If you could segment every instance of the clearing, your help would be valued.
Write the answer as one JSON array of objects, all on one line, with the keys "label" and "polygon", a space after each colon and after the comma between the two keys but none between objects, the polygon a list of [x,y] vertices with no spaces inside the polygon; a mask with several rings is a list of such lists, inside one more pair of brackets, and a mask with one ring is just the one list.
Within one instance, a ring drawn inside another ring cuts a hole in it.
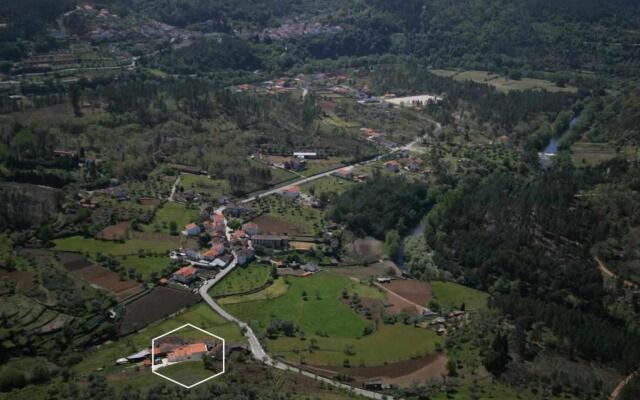
[{"label": "clearing", "polygon": [[487,309],[487,304],[488,294],[465,286],[450,282],[436,281],[430,282],[433,294],[433,298],[441,305],[450,309],[458,309],[463,302],[468,310],[472,310]]},{"label": "clearing", "polygon": [[450,77],[459,81],[464,81],[468,80],[478,83],[484,83],[493,86],[499,91],[506,92],[513,90],[546,90],[550,92],[568,92],[573,93],[577,92],[577,88],[572,86],[567,86],[561,87],[550,81],[546,80],[530,78],[524,78],[516,80],[511,79],[485,71],[472,70],[468,71],[448,70],[439,70],[435,69],[430,71],[436,75]]},{"label": "clearing", "polygon": [[234,270],[212,288],[208,293],[213,297],[222,297],[231,295],[244,293],[261,288],[268,284],[272,280],[270,272],[272,268],[262,264],[252,263],[248,265],[239,267]]}]

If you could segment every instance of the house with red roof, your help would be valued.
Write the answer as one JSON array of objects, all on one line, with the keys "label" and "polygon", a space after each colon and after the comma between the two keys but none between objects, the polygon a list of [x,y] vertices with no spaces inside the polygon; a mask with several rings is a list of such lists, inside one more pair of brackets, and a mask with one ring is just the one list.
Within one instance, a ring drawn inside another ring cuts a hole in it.
[{"label": "house with red roof", "polygon": [[240,229],[241,230],[237,230],[232,233],[232,237],[234,241],[241,241],[248,238],[248,236],[246,232],[244,230]]},{"label": "house with red roof", "polygon": [[346,167],[335,172],[335,175],[340,178],[347,180],[352,180],[353,178],[353,169],[354,168]]},{"label": "house with red roof", "polygon": [[223,254],[224,254],[225,250],[224,244],[220,243],[215,243],[210,249],[203,253],[201,255],[202,258],[208,261],[212,261]]},{"label": "house with red roof", "polygon": [[258,234],[259,230],[259,226],[255,223],[251,222],[248,222],[242,225],[242,231],[243,231],[250,236],[252,236]]},{"label": "house with red roof", "polygon": [[181,346],[177,348],[173,351],[167,354],[168,362],[177,362],[195,359],[196,360],[202,357],[202,356],[208,352],[207,344],[201,342],[192,344]]},{"label": "house with red roof", "polygon": [[186,266],[173,273],[172,278],[179,283],[188,284],[192,283],[193,281],[197,279],[197,269],[192,266]]},{"label": "house with red roof", "polygon": [[191,223],[187,225],[186,225],[184,230],[182,233],[186,236],[195,236],[200,235],[201,231],[200,227],[196,224],[195,223]]},{"label": "house with red roof", "polygon": [[385,162],[385,166],[388,171],[394,173],[399,171],[400,169],[400,165],[398,161],[394,160],[390,160],[390,161]]},{"label": "house with red roof", "polygon": [[296,199],[300,197],[301,191],[299,186],[292,186],[282,190],[280,194],[284,197],[287,198],[292,199]]}]

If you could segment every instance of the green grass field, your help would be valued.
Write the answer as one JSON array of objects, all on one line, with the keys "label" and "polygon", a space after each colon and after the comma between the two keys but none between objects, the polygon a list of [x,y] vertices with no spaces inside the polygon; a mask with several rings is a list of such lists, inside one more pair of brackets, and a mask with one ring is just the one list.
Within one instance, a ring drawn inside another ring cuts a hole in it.
[{"label": "green grass field", "polygon": [[[318,331],[323,331],[332,336],[357,338],[361,336],[364,329],[368,322],[356,314],[346,305],[342,303],[341,298],[342,289],[346,289],[349,293],[357,292],[363,297],[375,297],[382,296],[377,289],[357,283],[345,278],[326,272],[322,272],[307,278],[289,277],[290,289],[283,295],[268,301],[257,301],[235,304],[231,304],[226,307],[231,314],[245,321],[258,321],[258,329],[264,331],[272,318],[286,319],[291,321],[307,334],[313,334]],[[307,300],[303,300],[303,293],[307,294]]]},{"label": "green grass field", "polygon": [[465,81],[467,80],[479,83],[485,83],[494,87],[500,91],[507,92],[513,90],[518,90],[543,89],[552,92],[567,92],[574,93],[578,88],[570,86],[560,87],[553,82],[547,80],[531,78],[524,78],[517,80],[510,79],[502,76],[485,71],[469,70],[470,71],[440,70],[430,70],[433,74],[452,78],[459,81]]},{"label": "green grass field", "polygon": [[489,295],[486,293],[451,282],[434,281],[430,282],[432,288],[434,297],[441,305],[450,309],[458,309],[462,303],[465,303],[467,310],[472,310],[485,309],[487,306],[487,299]]},{"label": "green grass field", "polygon": [[93,258],[98,253],[108,254],[116,256],[129,255],[137,254],[139,250],[143,250],[155,253],[164,253],[169,251],[175,247],[172,242],[135,239],[128,240],[124,243],[85,238],[80,236],[74,236],[65,238],[54,240],[54,249],[60,251],[69,251],[87,253]]},{"label": "green grass field", "polygon": [[268,287],[256,293],[245,295],[224,297],[217,302],[222,305],[242,303],[269,300],[282,296],[287,292],[289,287],[284,278],[278,278]]},{"label": "green grass field", "polygon": [[356,184],[355,182],[349,181],[331,176],[329,177],[325,177],[305,184],[300,187],[303,192],[308,194],[312,194],[318,196],[322,193],[335,193],[339,194],[345,191],[352,186]]},{"label": "green grass field", "polygon": [[162,270],[169,266],[170,262],[169,258],[165,256],[149,256],[141,257],[137,256],[124,256],[119,258],[121,265],[127,269],[131,267],[142,274],[145,281],[149,281],[153,272],[160,274]]},{"label": "green grass field", "polygon": [[253,263],[246,266],[238,267],[213,287],[209,293],[212,296],[222,296],[237,293],[243,293],[263,286],[271,279],[270,274],[270,268],[271,267],[255,263]]},{"label": "green grass field", "polygon": [[115,360],[121,357],[127,356],[145,348],[151,348],[151,340],[184,324],[189,323],[222,337],[228,341],[244,341],[244,338],[236,325],[225,320],[217,314],[207,304],[201,303],[174,317],[150,326],[140,332],[103,345],[93,352],[85,353],[85,358],[73,368],[79,374],[89,374],[100,368],[111,367],[110,369],[120,370],[127,367],[114,367]]},{"label": "green grass field", "polygon": [[211,179],[206,176],[201,175],[183,174],[182,173],[180,185],[186,190],[192,190],[196,192],[206,194],[214,198],[218,198],[229,193],[230,189],[229,183],[225,180],[221,180]]},{"label": "green grass field", "polygon": [[[264,331],[272,318],[285,319],[291,321],[306,334],[304,340],[300,337],[279,337],[267,343],[269,352],[297,364],[303,358],[305,362],[316,365],[342,366],[345,359],[349,359],[352,365],[380,365],[386,362],[405,360],[415,356],[420,356],[433,352],[435,348],[435,343],[443,341],[433,331],[402,324],[382,325],[379,330],[368,336],[363,336],[364,328],[371,323],[358,315],[342,302],[341,298],[343,289],[347,290],[349,294],[356,293],[361,297],[383,299],[385,295],[373,287],[357,283],[352,280],[325,271],[310,277],[303,278],[293,277],[287,278],[290,285],[288,292],[270,300],[262,300],[245,298],[246,302],[225,305],[229,312],[242,320],[253,322],[259,331]],[[312,338],[317,347],[312,351],[308,351]],[[345,350],[349,346],[356,354],[346,355]],[[307,293],[307,301],[303,297],[303,292]]]},{"label": "green grass field", "polygon": [[[444,344],[444,339],[431,330],[397,323],[393,325],[381,325],[379,330],[372,334],[358,339],[341,337],[313,337],[317,342],[317,348],[310,352],[309,348],[311,337],[305,339],[282,337],[268,342],[269,351],[275,356],[280,356],[289,361],[297,363],[303,357],[306,363],[315,365],[342,366],[345,359],[348,359],[353,366],[371,366],[405,360],[434,352],[436,343]],[[348,346],[352,346],[352,354],[347,355],[344,350]]]},{"label": "green grass field", "polygon": [[314,175],[333,169],[340,167],[342,165],[343,157],[330,157],[326,159],[308,160],[306,170],[300,171],[302,175],[306,176],[310,176]]},{"label": "green grass field", "polygon": [[160,208],[157,211],[153,221],[148,225],[143,225],[143,230],[149,232],[156,232],[170,233],[170,222],[176,222],[178,231],[184,230],[185,225],[195,221],[198,216],[198,210],[196,209],[186,208],[183,204],[170,202],[165,204]]},{"label": "green grass field", "polygon": [[179,363],[158,369],[157,372],[161,374],[177,381],[185,385],[191,385],[215,375],[217,372],[205,369],[203,361],[197,360],[199,361],[188,361]]},{"label": "green grass field", "polygon": [[261,207],[265,214],[278,218],[291,224],[298,226],[302,233],[307,234],[315,234],[324,224],[324,216],[321,210],[309,207],[301,206],[289,200],[276,195],[277,196],[271,196],[261,201]]}]

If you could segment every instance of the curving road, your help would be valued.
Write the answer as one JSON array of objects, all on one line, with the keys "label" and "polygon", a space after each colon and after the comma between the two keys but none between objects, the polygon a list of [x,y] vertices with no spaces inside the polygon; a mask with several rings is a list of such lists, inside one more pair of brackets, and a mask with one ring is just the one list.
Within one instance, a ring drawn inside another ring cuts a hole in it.
[{"label": "curving road", "polygon": [[[358,395],[372,399],[381,400],[393,400],[394,397],[351,386],[310,372],[277,360],[272,359],[266,352],[255,334],[249,325],[230,314],[214,301],[208,293],[210,289],[214,286],[233,270],[237,265],[235,254],[234,259],[228,267],[223,270],[212,279],[206,281],[199,289],[199,294],[211,308],[225,319],[238,325],[249,343],[252,355],[257,360],[280,370],[293,372],[325,383],[334,387],[350,391]],[[393,150],[389,153],[377,156],[372,159],[352,164],[348,166],[343,166],[308,177],[305,177],[259,193],[239,201],[240,205],[249,203],[259,198],[281,192],[286,189],[329,176],[342,168],[354,167],[364,165],[378,161],[385,156],[403,150],[415,150],[423,138],[419,137],[407,145]],[[215,213],[223,213],[225,206],[215,209]],[[231,231],[227,226],[227,237],[229,238]],[[441,125],[436,122],[437,128],[441,129]]]},{"label": "curving road", "polygon": [[272,359],[265,351],[257,337],[249,325],[233,316],[225,310],[210,297],[208,292],[212,287],[237,266],[235,259],[231,264],[214,278],[205,282],[200,288],[199,292],[201,296],[212,309],[228,321],[236,323],[247,338],[250,346],[251,353],[255,359],[279,370],[294,372],[316,380],[321,381],[334,387],[350,391],[361,396],[366,397],[371,399],[382,400],[388,399],[393,400],[393,397],[347,385],[343,383],[326,378],[290,365],[283,362]]},{"label": "curving road", "polygon": [[[358,395],[372,399],[381,400],[393,400],[392,396],[385,395],[375,392],[351,386],[310,372],[277,360],[272,359],[266,352],[254,332],[248,324],[236,318],[225,310],[217,303],[211,297],[208,293],[210,289],[214,286],[233,270],[238,265],[234,253],[234,258],[232,262],[212,279],[206,281],[199,289],[199,294],[203,299],[212,309],[226,320],[237,324],[245,336],[248,340],[253,358],[270,366],[280,370],[294,372],[301,375],[320,381],[337,388],[350,391]],[[239,201],[239,203],[244,204],[254,201],[258,198],[278,193],[288,188],[307,183],[328,176],[345,167],[344,166],[337,168],[305,178],[300,179],[260,193]],[[365,165],[377,161],[385,155],[381,155],[369,160],[353,164],[346,167],[354,167],[360,165]],[[215,210],[216,213],[222,213],[226,207],[222,206]],[[226,235],[229,239],[231,229],[227,227]],[[403,149],[398,149],[391,152],[392,153]],[[413,143],[421,139],[417,139]]]}]

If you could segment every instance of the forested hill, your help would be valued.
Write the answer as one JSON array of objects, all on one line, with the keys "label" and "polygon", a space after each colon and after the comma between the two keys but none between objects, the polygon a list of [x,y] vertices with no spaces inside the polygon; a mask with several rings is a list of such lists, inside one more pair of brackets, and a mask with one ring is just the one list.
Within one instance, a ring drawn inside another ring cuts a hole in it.
[{"label": "forested hill", "polygon": [[405,35],[405,53],[427,58],[430,62],[438,65],[456,63],[464,67],[481,67],[486,69],[519,67],[526,66],[536,68],[604,68],[604,64],[631,63],[638,58],[638,52],[624,46],[639,42],[637,13],[639,7],[638,2],[630,0],[605,1],[601,0],[578,1],[526,0],[473,0],[469,1],[431,0],[366,0],[373,8],[393,16],[395,20],[401,21],[399,28]]}]

